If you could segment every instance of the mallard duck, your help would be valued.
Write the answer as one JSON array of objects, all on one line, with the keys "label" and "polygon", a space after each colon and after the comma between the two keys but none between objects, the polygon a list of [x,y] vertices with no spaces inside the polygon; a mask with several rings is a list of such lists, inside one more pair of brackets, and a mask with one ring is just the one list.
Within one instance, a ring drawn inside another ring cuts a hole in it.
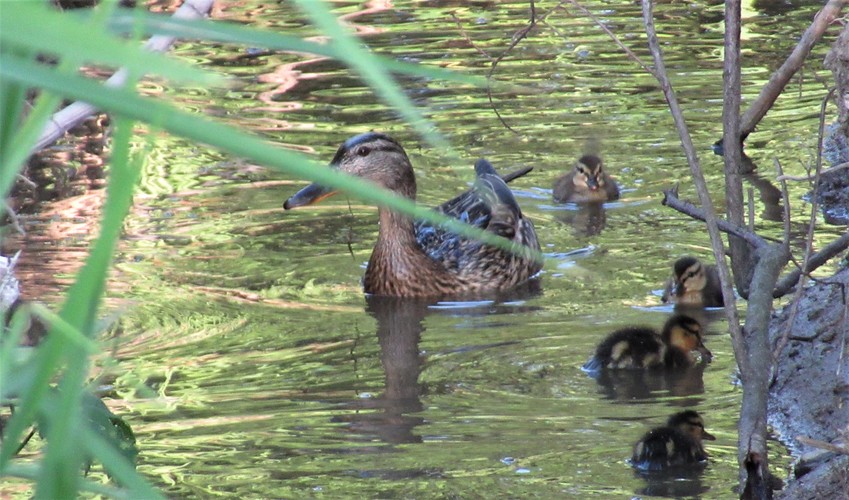
[{"label": "mallard duck", "polygon": [[704,462],[708,457],[702,445],[702,440],[715,440],[716,438],[705,430],[703,418],[695,411],[688,410],[671,415],[668,420],[666,426],[653,429],[644,435],[634,446],[631,462],[632,466],[645,471],[655,471],[673,467]]},{"label": "mallard duck", "polygon": [[605,369],[654,369],[658,368],[675,369],[689,367],[703,360],[710,361],[712,354],[703,344],[701,323],[688,316],[677,314],[667,320],[660,334],[654,329],[647,327],[628,327],[612,332],[598,345],[595,355],[583,366],[584,371],[595,372]]},{"label": "mallard duck", "polygon": [[673,266],[673,277],[668,281],[662,298],[663,302],[669,302],[677,304],[705,307],[723,307],[724,303],[718,271],[715,265],[705,265],[695,257],[686,256],[678,259]]},{"label": "mallard duck", "polygon": [[[475,292],[505,290],[529,279],[541,269],[541,262],[532,258],[518,256],[508,251],[473,240],[467,239],[423,221],[417,221],[384,207],[379,207],[379,229],[378,238],[367,267],[363,282],[365,292],[377,295],[408,297],[443,297]],[[538,251],[540,247],[532,222],[524,217],[510,189],[488,161],[481,159],[475,164],[476,180],[472,189],[438,207],[438,211]],[[364,178],[397,194],[414,200],[416,196],[416,181],[413,168],[402,146],[391,137],[378,133],[367,133],[349,138],[337,151],[330,165],[343,172]],[[285,202],[286,209],[312,204],[334,194],[334,190],[313,184],[302,189]],[[508,180],[527,173],[527,169],[509,176]]]},{"label": "mallard duck", "polygon": [[605,172],[603,162],[597,155],[587,154],[579,158],[571,171],[556,180],[553,189],[553,197],[556,202],[573,202],[577,203],[588,202],[601,202],[619,199],[619,189],[614,179]]}]

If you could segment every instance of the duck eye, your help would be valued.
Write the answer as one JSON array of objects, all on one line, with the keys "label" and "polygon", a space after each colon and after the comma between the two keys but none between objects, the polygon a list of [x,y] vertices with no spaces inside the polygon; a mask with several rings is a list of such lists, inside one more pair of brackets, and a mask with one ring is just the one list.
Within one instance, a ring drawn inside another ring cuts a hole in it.
[{"label": "duck eye", "polygon": [[356,151],[356,155],[364,157],[370,154],[371,150],[372,149],[367,146],[360,146]]}]

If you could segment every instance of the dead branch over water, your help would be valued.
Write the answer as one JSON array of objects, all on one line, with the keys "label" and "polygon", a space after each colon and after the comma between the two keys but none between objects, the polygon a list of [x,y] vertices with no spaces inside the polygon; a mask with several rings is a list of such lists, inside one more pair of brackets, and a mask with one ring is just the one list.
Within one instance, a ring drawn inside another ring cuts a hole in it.
[{"label": "dead branch over water", "polygon": [[[839,15],[843,7],[849,4],[849,0],[830,0],[827,4],[817,13],[811,25],[802,36],[799,42],[783,64],[770,78],[748,110],[743,115],[738,136],[742,142],[752,131],[766,114],[791,78],[803,64],[815,44],[819,41],[826,30]],[[731,144],[728,140],[723,144]]]},{"label": "dead branch over water", "polygon": [[[33,148],[33,152],[37,152],[51,144],[63,136],[67,131],[81,123],[89,117],[97,112],[97,107],[84,102],[77,101],[59,111],[51,117]],[[172,15],[176,19],[197,19],[205,17],[212,8],[213,0],[188,0]],[[145,45],[146,49],[156,52],[167,52],[176,41],[176,37],[157,35],[150,38]],[[110,87],[119,87],[125,84],[129,75],[126,69],[121,68],[103,84]]]}]

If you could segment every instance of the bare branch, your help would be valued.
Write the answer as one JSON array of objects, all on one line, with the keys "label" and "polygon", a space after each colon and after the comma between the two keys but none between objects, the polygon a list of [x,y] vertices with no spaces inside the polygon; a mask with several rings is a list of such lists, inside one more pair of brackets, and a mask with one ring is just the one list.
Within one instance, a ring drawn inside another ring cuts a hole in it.
[{"label": "bare branch", "polygon": [[810,438],[803,436],[797,436],[796,440],[805,445],[837,453],[849,455],[849,446],[843,445],[837,445],[823,441]]},{"label": "bare branch", "polygon": [[[536,24],[536,9],[534,0],[530,0],[530,19],[528,25],[513,35],[510,45],[496,58],[492,62],[490,70],[487,75],[487,79],[491,79],[499,62],[522,40],[527,37],[527,35]],[[490,85],[487,86],[487,96],[489,104],[504,127],[518,136],[520,134],[506,122],[498,110],[493,100],[492,93],[492,89]]]},{"label": "bare branch", "polygon": [[[66,131],[81,123],[90,116],[97,112],[97,108],[85,102],[77,101],[56,113],[52,117],[48,122],[39,139],[33,147],[33,152],[38,151],[51,144],[63,136]],[[185,2],[172,16],[177,19],[193,19],[204,17],[212,7],[213,0],[191,0]],[[150,38],[144,47],[149,50],[157,52],[166,52],[177,39],[171,36],[157,35]],[[103,84],[109,87],[120,87],[126,82],[128,75],[127,69],[121,68]]]},{"label": "bare branch", "polygon": [[736,303],[736,298],[731,287],[731,278],[725,258],[725,252],[718,226],[715,212],[697,156],[680,107],[666,72],[653,20],[651,0],[642,0],[642,12],[650,50],[655,64],[655,73],[669,107],[680,138],[704,213],[713,252],[720,278],[726,314],[738,365],[742,370],[748,368],[748,362],[744,355],[744,346]]},{"label": "bare branch", "polygon": [[468,44],[484,57],[487,58],[490,62],[495,63],[495,59],[482,49],[478,47],[470,37],[467,32],[463,27],[460,21],[455,12],[451,12],[450,14],[462,36],[463,36]]},{"label": "bare branch", "polygon": [[584,14],[595,22],[612,40],[619,47],[632,59],[646,71],[657,78],[657,74],[632,51],[618,39],[614,33],[592,13],[581,4],[574,0],[564,0],[567,2],[572,4]]},{"label": "bare branch", "polygon": [[838,16],[842,8],[847,4],[849,0],[831,0],[818,12],[809,28],[805,32],[791,54],[778,70],[773,74],[756,99],[743,115],[739,135],[741,141],[745,139],[755,128],[760,121],[766,114],[791,78],[802,65],[813,47],[819,40],[828,27]]},{"label": "bare branch", "polygon": [[[705,221],[705,213],[699,208],[688,202],[681,200],[677,197],[677,188],[665,190],[662,204],[674,209],[679,212],[698,220]],[[729,223],[723,219],[717,218],[716,220],[719,230],[739,237],[755,248],[759,248],[767,245],[766,240],[748,229]]]},{"label": "bare branch", "polygon": [[780,178],[783,176],[783,170],[779,160],[776,158],[774,162],[777,172],[779,181],[781,186],[781,190],[783,206],[783,242],[785,249],[789,252],[791,233],[791,218],[789,202],[789,196],[786,181]]},{"label": "bare branch", "polygon": [[[788,180],[793,181],[808,181],[813,180],[816,176],[792,176],[780,174],[777,180],[782,181]],[[849,168],[849,162],[845,162],[833,166],[827,169],[826,172],[832,172],[843,169]]]},{"label": "bare branch", "polygon": [[849,247],[849,232],[839,238],[809,257],[804,267],[795,269],[779,280],[773,293],[773,298],[779,298],[790,292],[797,283],[802,275],[807,275],[826,263]]}]

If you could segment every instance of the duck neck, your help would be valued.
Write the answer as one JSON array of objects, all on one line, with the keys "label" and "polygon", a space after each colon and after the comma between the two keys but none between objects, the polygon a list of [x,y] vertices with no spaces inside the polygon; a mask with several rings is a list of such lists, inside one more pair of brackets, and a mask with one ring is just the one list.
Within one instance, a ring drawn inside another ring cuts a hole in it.
[{"label": "duck neck", "polygon": [[380,221],[378,239],[369,261],[364,280],[364,288],[367,293],[398,296],[415,295],[422,295],[420,288],[422,273],[427,273],[435,263],[422,251],[417,242],[413,219],[382,207],[378,210]]},{"label": "duck neck", "polygon": [[379,207],[379,230],[376,248],[380,248],[393,253],[408,250],[413,247],[417,252],[421,252],[416,240],[414,222],[410,217],[393,211],[387,208]]}]

